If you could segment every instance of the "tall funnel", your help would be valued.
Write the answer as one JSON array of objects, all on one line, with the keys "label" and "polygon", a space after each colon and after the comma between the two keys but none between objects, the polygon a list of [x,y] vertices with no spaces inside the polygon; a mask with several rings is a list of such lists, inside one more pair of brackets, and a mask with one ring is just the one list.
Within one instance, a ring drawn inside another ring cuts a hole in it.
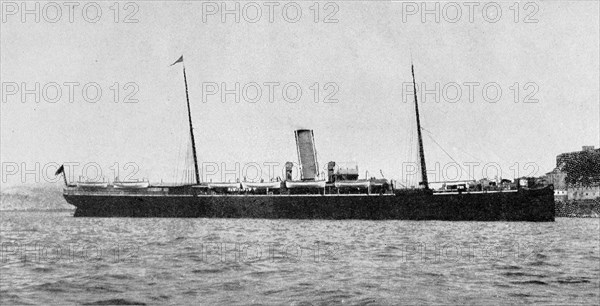
[{"label": "tall funnel", "polygon": [[314,141],[314,135],[312,130],[296,130],[295,133],[296,140],[297,150],[301,171],[302,176],[302,180],[315,180],[318,176],[318,166],[316,153],[316,149]]}]

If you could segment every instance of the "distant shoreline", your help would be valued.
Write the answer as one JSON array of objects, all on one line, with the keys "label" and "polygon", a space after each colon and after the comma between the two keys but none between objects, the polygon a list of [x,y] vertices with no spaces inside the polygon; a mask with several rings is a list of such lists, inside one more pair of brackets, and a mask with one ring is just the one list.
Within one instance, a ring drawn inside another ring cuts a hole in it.
[{"label": "distant shoreline", "polygon": [[72,212],[76,210],[76,208],[72,208],[74,209],[11,209],[3,210],[5,209],[0,209],[0,212]]},{"label": "distant shoreline", "polygon": [[593,218],[600,218],[600,215],[595,216],[593,215],[576,215],[566,216],[557,215],[556,218],[586,218],[584,219]]}]

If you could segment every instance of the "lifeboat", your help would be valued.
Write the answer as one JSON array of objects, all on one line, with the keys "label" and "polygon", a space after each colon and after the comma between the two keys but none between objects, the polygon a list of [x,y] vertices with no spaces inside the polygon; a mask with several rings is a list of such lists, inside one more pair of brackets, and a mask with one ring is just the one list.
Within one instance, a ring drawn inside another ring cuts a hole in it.
[{"label": "lifeboat", "polygon": [[338,181],[334,182],[334,186],[337,188],[369,188],[371,182],[367,180],[358,180],[354,181]]},{"label": "lifeboat", "polygon": [[241,187],[239,182],[214,182],[216,183],[211,182],[209,183],[207,183],[208,188],[211,189],[233,188],[239,188]]},{"label": "lifeboat", "polygon": [[112,183],[115,188],[134,189],[139,189],[148,188],[150,182],[146,181],[116,181]]},{"label": "lifeboat", "polygon": [[302,188],[325,188],[326,182],[324,181],[286,181],[285,184],[287,189]]},{"label": "lifeboat", "polygon": [[241,183],[243,188],[246,189],[253,189],[251,188],[258,189],[277,189],[281,188],[281,182],[275,181],[277,182],[243,182]]},{"label": "lifeboat", "polygon": [[108,183],[106,182],[78,182],[76,183],[77,187],[90,188],[106,188],[108,187]]},{"label": "lifeboat", "polygon": [[389,183],[387,179],[373,179],[369,181],[371,182],[370,183],[371,187],[383,187],[389,185]]}]

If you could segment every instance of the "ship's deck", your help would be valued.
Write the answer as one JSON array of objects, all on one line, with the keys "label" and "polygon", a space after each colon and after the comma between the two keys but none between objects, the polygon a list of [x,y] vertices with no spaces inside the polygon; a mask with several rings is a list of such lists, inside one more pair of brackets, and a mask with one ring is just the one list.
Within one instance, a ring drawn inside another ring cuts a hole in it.
[{"label": "ship's deck", "polygon": [[[68,187],[63,190],[63,194],[69,196],[103,196],[152,197],[373,197],[402,195],[403,192],[412,193],[418,192],[421,190],[406,189],[408,190],[396,190],[396,193],[370,193],[366,192],[360,193],[339,193],[335,192],[315,193],[301,193],[297,194],[289,193],[268,193],[260,194],[242,191],[230,192],[219,192],[209,193],[197,192],[196,190],[186,189],[175,192],[165,187],[153,187],[141,189],[103,188],[90,188]],[[519,192],[516,190],[495,190],[493,191],[479,191],[451,192],[433,192],[432,194],[436,196],[454,195],[463,194],[463,195],[474,194],[509,193]]]},{"label": "ship's deck", "polygon": [[64,191],[63,195],[82,196],[125,196],[138,197],[142,196],[147,197],[147,196],[156,197],[305,197],[309,196],[313,197],[360,197],[371,196],[369,197],[384,196],[395,196],[395,194],[369,194],[365,193],[357,194],[339,194],[335,193],[329,194],[233,194],[229,193],[201,194],[196,194],[192,193],[186,194],[175,194],[151,192],[135,192],[137,193],[121,192],[95,191],[86,191],[83,190],[79,191]]}]

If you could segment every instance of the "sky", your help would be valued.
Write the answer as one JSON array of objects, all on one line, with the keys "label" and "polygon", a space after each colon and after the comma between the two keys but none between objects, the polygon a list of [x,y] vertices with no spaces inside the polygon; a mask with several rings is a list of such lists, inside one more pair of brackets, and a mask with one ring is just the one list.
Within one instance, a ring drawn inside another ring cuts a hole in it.
[{"label": "sky", "polygon": [[[117,168],[121,177],[169,182],[180,180],[185,165],[189,166],[189,134],[182,63],[169,66],[183,54],[198,157],[205,180],[229,180],[245,176],[254,177],[258,164],[263,178],[279,176],[285,161],[297,161],[293,130],[301,128],[313,129],[321,168],[329,161],[358,164],[360,175],[393,178],[411,185],[417,179],[412,176],[417,151],[411,68],[414,63],[417,87],[429,91],[418,95],[429,181],[456,179],[456,171],[463,171],[459,179],[493,177],[498,167],[503,178],[532,174],[538,176],[554,169],[556,154],[580,150],[583,145],[600,146],[599,2],[593,1],[495,2],[482,2],[472,8],[462,2],[327,1],[293,2],[227,2],[225,9],[232,11],[239,5],[238,16],[223,13],[220,1],[135,1],[114,5],[113,1],[79,2],[71,7],[63,2],[3,2],[0,29],[0,74],[3,101],[0,105],[0,153],[3,186],[49,182],[60,184],[52,174],[58,164],[71,164],[71,178],[90,172],[89,164],[99,165],[103,176],[113,180]],[[268,165],[276,163],[277,175],[268,175]],[[223,167],[238,174],[223,175]],[[23,8],[33,12],[23,15]]]}]

